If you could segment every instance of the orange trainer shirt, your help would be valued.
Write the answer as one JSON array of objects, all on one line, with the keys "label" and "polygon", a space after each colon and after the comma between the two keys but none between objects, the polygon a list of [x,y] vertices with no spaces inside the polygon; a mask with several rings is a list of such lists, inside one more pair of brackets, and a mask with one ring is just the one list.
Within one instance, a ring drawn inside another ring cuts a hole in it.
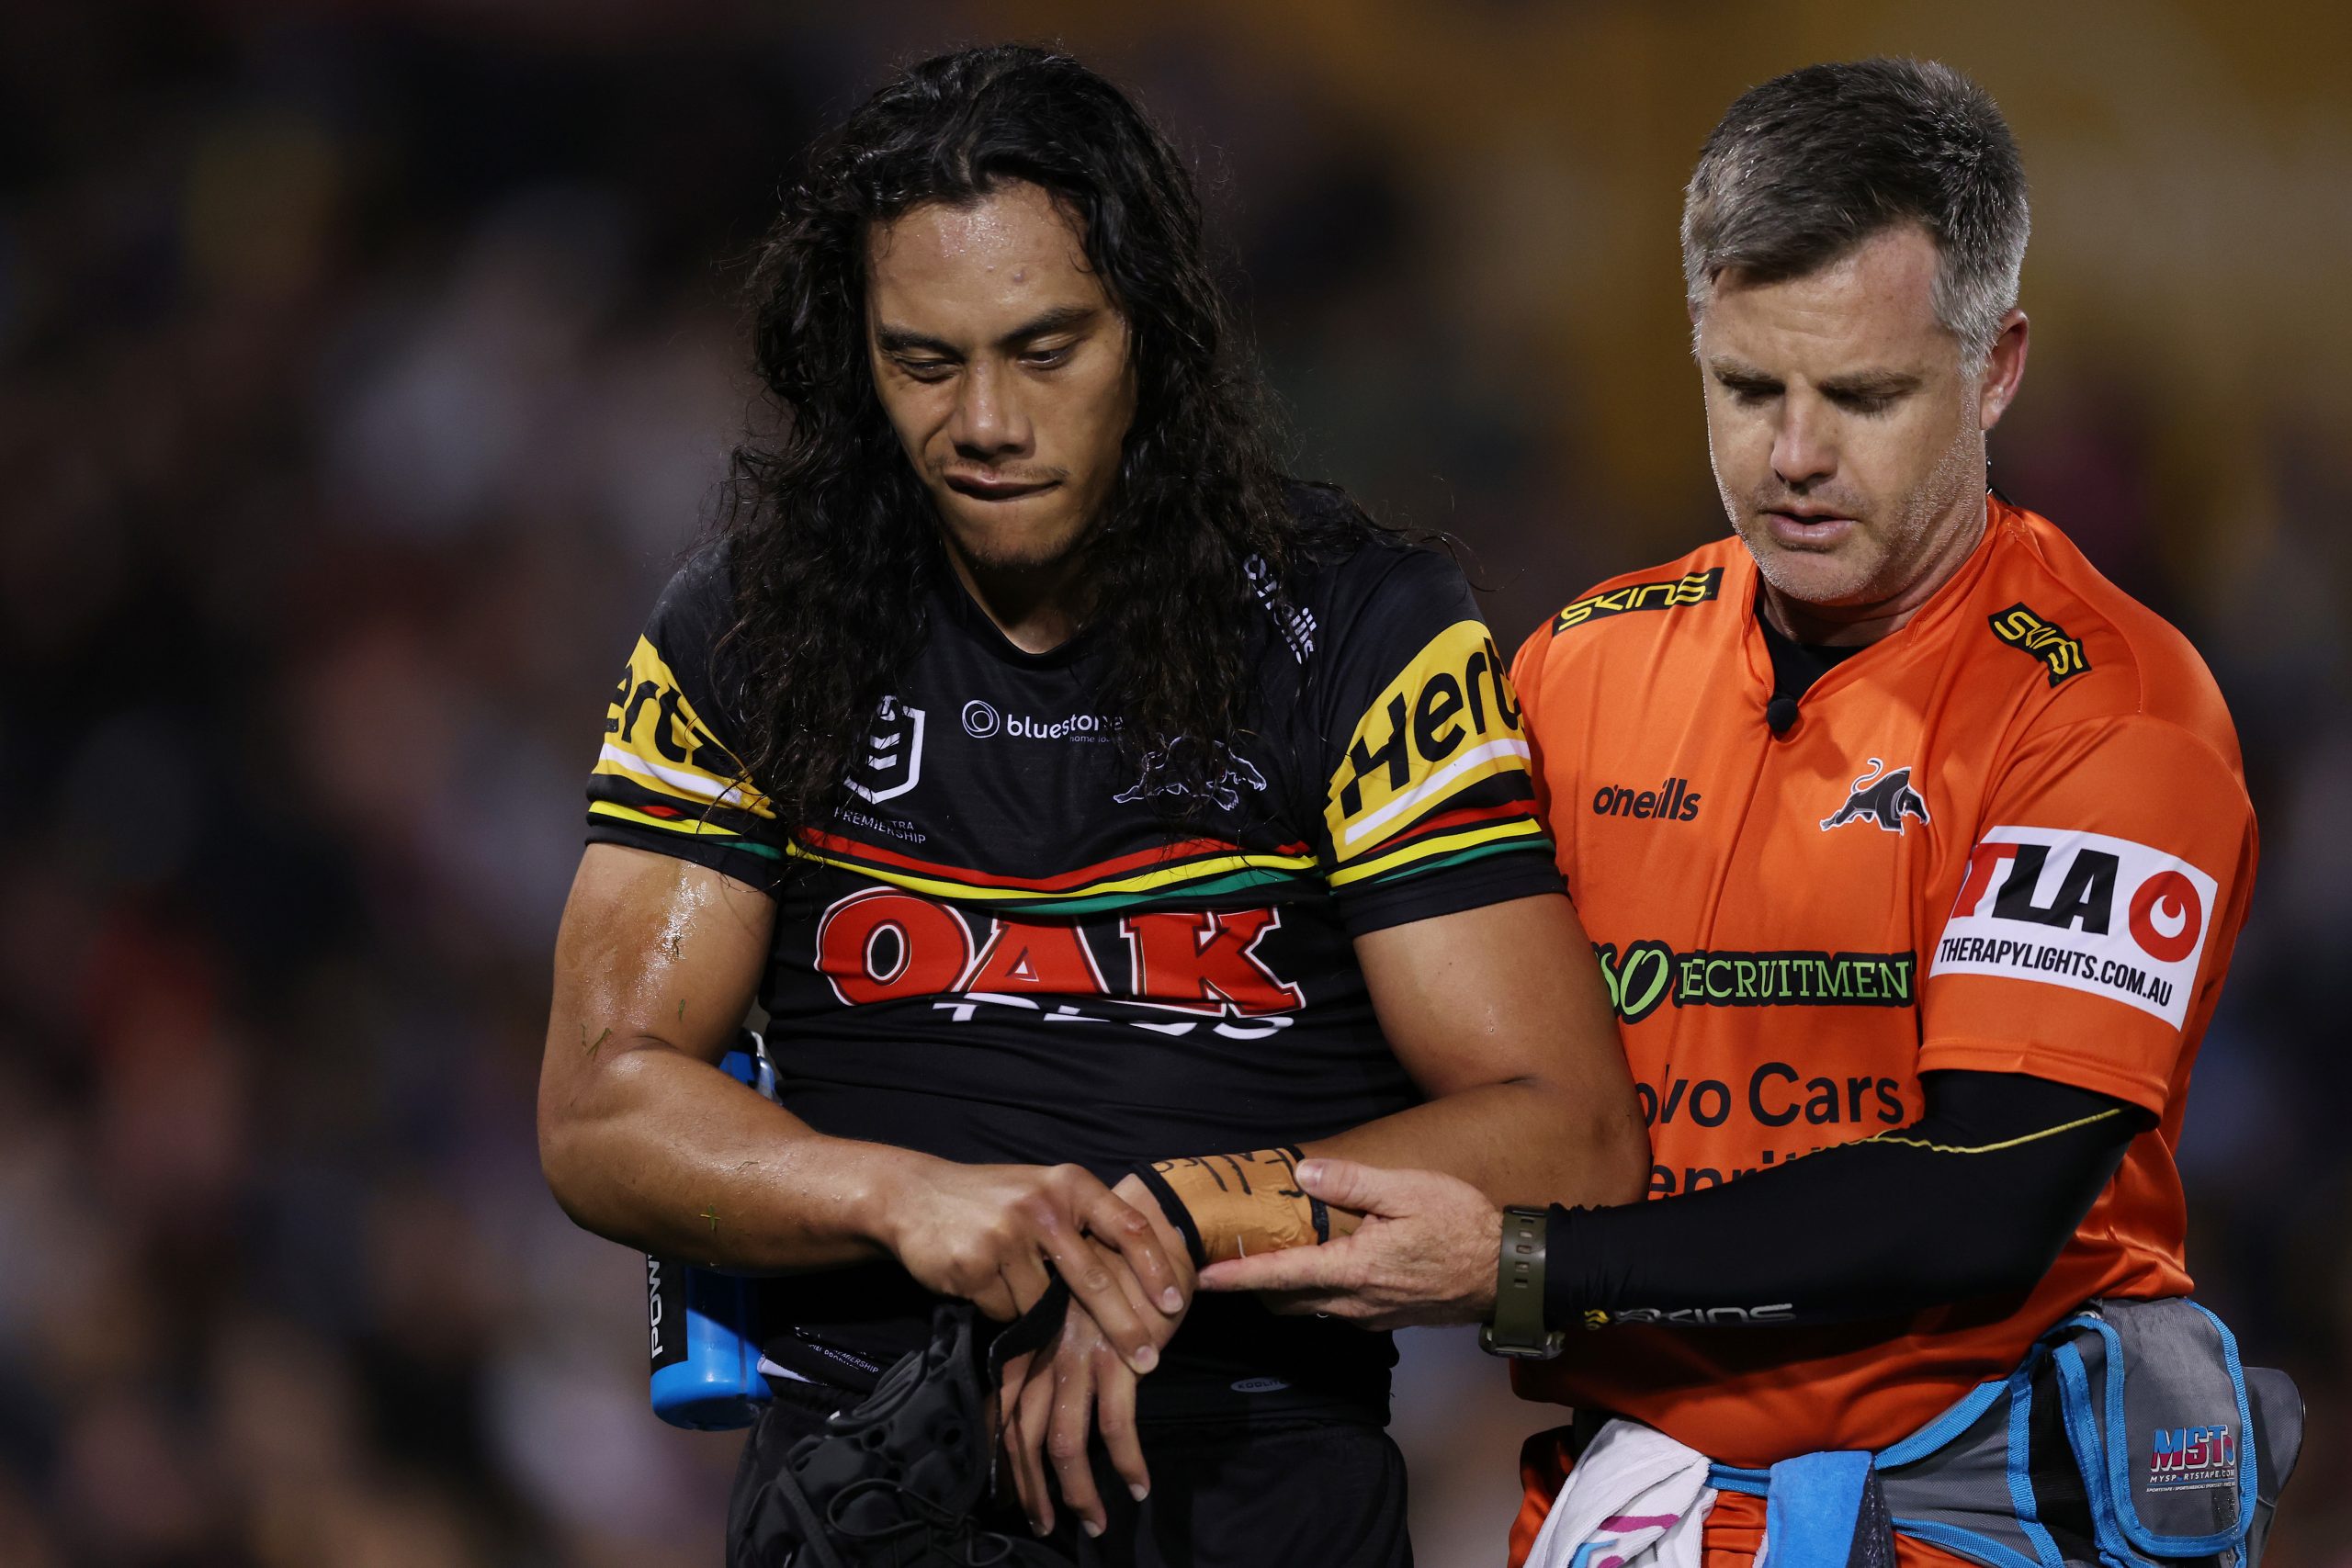
[{"label": "orange trainer shirt", "polygon": [[2108,1094],[2157,1114],[2041,1283],[2026,1300],[1972,1301],[1889,1326],[1734,1326],[1763,1304],[1727,1295],[1707,1327],[1623,1325],[1575,1332],[1559,1360],[1514,1365],[1521,1395],[1633,1416],[1722,1461],[1758,1466],[1808,1450],[1880,1448],[1911,1433],[1982,1380],[2011,1370],[2037,1335],[2086,1298],[2184,1293],[2184,1201],[2173,1158],[2194,1053],[2214,1007],[2254,874],[2257,838],[2233,725],[2210,671],[2177,631],[2106,581],[2051,523],[1993,499],[1985,541],[1905,626],[1822,674],[1781,738],[1765,721],[1774,675],[1754,610],[1758,570],[1732,537],[1577,599],[1524,645],[1513,670],[1560,865],[1605,971],[1654,1144],[1653,1199],[1710,1186],[1917,1120],[1921,1072],[1956,1068],[2028,1074]]}]

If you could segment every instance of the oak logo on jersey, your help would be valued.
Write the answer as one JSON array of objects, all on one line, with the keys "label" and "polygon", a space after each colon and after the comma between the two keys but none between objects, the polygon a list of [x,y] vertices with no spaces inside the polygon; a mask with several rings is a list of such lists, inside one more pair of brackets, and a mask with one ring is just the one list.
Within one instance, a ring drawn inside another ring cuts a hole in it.
[{"label": "oak logo on jersey", "polygon": [[1360,854],[1465,787],[1495,774],[1525,771],[1529,754],[1505,659],[1482,623],[1464,619],[1437,633],[1372,702],[1357,725],[1332,783],[1325,814],[1333,844],[1342,863]]},{"label": "oak logo on jersey", "polygon": [[[1257,949],[1283,923],[1277,908],[1158,911],[1129,914],[1091,940],[1080,924],[992,919],[977,939],[965,913],[947,904],[889,887],[869,887],[838,900],[820,916],[816,935],[816,966],[846,1007],[928,998],[963,1022],[982,1004],[1030,1010],[1045,1021],[1126,1022],[1164,1033],[1188,1032],[1198,1020],[1289,1021],[1268,1016],[1294,1012],[1305,1004],[1302,988],[1277,976]],[[1092,1001],[1144,1008],[1159,1018],[1087,1013]],[[1259,1038],[1270,1032],[1262,1025],[1220,1030],[1238,1038]],[[1116,990],[1106,978],[1105,956],[1125,984]]]},{"label": "oak logo on jersey", "polygon": [[1870,820],[1889,832],[1903,833],[1905,818],[1916,818],[1925,823],[1932,821],[1923,797],[1911,786],[1911,768],[1907,766],[1886,773],[1882,759],[1869,758],[1868,771],[1853,782],[1845,804],[1819,824],[1824,832],[1859,819]]},{"label": "oak logo on jersey", "polygon": [[2135,841],[2089,832],[1998,825],[1982,832],[1936,949],[1930,974],[1978,974],[2040,981],[2120,1001],[2178,1027],[2183,1021],[2220,890],[2215,879],[2184,860]]},{"label": "oak logo on jersey", "polygon": [[846,787],[872,804],[908,794],[921,781],[926,711],[902,705],[895,695],[883,697],[874,724],[862,748],[854,756],[845,782]]},{"label": "oak logo on jersey", "polygon": [[1747,1007],[1822,1006],[1901,1008],[1915,1005],[1917,957],[1913,953],[1704,950],[1677,951],[1662,941],[1647,940],[1629,943],[1621,953],[1613,942],[1593,945],[1612,1009],[1624,1023],[1639,1023],[1670,999],[1674,1006]]},{"label": "oak logo on jersey", "polygon": [[2042,618],[2020,602],[1987,618],[1993,633],[1999,640],[2040,659],[2047,667],[2049,686],[2053,687],[2091,669],[2080,640],[2068,635],[2062,626]]},{"label": "oak logo on jersey", "polygon": [[1716,567],[1674,578],[1624,585],[1583,598],[1567,604],[1555,618],[1553,628],[1555,635],[1589,622],[1636,611],[1661,611],[1713,601],[1719,595],[1724,569]]}]

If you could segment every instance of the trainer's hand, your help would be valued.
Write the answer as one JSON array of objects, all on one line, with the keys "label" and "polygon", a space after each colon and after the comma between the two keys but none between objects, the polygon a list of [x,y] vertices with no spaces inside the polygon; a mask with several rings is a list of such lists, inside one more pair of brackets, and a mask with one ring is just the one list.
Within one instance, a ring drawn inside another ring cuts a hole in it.
[{"label": "trainer's hand", "polygon": [[1427,1170],[1385,1170],[1334,1158],[1301,1162],[1297,1173],[1303,1189],[1326,1202],[1366,1216],[1354,1234],[1319,1246],[1296,1247],[1213,1264],[1200,1275],[1200,1288],[1210,1291],[1284,1292],[1274,1310],[1286,1313],[1321,1313],[1374,1329],[1485,1321],[1493,1311],[1502,1213],[1478,1190],[1451,1176]]},{"label": "trainer's hand", "polygon": [[1049,1259],[1083,1308],[1132,1368],[1148,1372],[1189,1296],[1189,1273],[1180,1276],[1150,1220],[1080,1166],[975,1166],[927,1159],[882,1208],[887,1218],[880,1238],[918,1282],[934,1292],[968,1299],[991,1319],[1012,1321],[1035,1302],[1049,1286],[1046,1265]]}]

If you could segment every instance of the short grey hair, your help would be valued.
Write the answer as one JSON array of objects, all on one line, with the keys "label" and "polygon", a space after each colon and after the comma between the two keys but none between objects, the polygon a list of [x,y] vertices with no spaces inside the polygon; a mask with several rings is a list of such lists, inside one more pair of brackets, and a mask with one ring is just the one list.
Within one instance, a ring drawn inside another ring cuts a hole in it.
[{"label": "short grey hair", "polygon": [[1735,102],[1708,138],[1687,188],[1680,233],[1687,297],[1695,321],[1718,275],[1734,268],[1762,283],[1803,276],[1835,262],[1871,236],[1905,221],[1920,222],[1934,240],[1940,258],[1932,298],[1938,321],[1959,341],[1965,364],[1981,367],[2017,295],[2030,224],[2026,183],[2016,142],[1991,96],[1961,73],[1935,61],[1876,59],[1802,68],[1750,89]]}]

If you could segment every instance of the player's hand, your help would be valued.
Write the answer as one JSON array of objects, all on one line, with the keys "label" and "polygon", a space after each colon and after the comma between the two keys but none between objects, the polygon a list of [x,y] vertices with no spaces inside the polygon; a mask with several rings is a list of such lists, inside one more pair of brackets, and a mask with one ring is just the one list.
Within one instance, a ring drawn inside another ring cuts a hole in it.
[{"label": "player's hand", "polygon": [[1131,1368],[1148,1373],[1189,1297],[1190,1273],[1180,1274],[1151,1220],[1078,1166],[971,1166],[933,1159],[884,1206],[888,1225],[881,1238],[917,1281],[933,1292],[967,1299],[992,1319],[1011,1322],[1035,1303],[1048,1287],[1047,1261],[1051,1262],[1081,1306]]},{"label": "player's hand", "polygon": [[1100,1536],[1109,1524],[1091,1466],[1090,1434],[1099,1431],[1114,1469],[1138,1501],[1149,1492],[1149,1477],[1137,1438],[1135,1417],[1138,1376],[1088,1314],[1072,1304],[1057,1347],[1017,1383],[1010,1368],[1001,1399],[1002,1437],[1010,1470],[1023,1510],[1039,1535],[1051,1531],[1055,1517],[1054,1489],[1090,1536]]},{"label": "player's hand", "polygon": [[1422,1170],[1386,1170],[1335,1159],[1313,1159],[1297,1168],[1301,1188],[1327,1203],[1366,1216],[1354,1234],[1319,1246],[1296,1247],[1213,1264],[1199,1276],[1204,1291],[1282,1292],[1272,1310],[1291,1314],[1321,1313],[1374,1329],[1485,1321],[1493,1311],[1501,1229],[1501,1212],[1473,1186],[1442,1173]]},{"label": "player's hand", "polygon": [[[1000,1399],[1000,1426],[1012,1475],[1024,1512],[1041,1535],[1053,1528],[1054,1509],[1046,1472],[1051,1469],[1065,1503],[1091,1534],[1099,1534],[1108,1524],[1091,1468],[1089,1430],[1100,1430],[1114,1471],[1139,1502],[1148,1491],[1149,1478],[1135,1427],[1136,1373],[1087,1311],[1073,1303],[1065,1318],[1064,1331],[1050,1356],[1015,1359],[1006,1366]],[[1114,1194],[1147,1215],[1167,1255],[1175,1261],[1188,1304],[1193,1282],[1192,1264],[1183,1241],[1138,1178],[1128,1176],[1114,1190]],[[1142,1320],[1164,1322],[1166,1338],[1172,1338],[1182,1316],[1150,1313],[1141,1302],[1134,1303]]]}]

